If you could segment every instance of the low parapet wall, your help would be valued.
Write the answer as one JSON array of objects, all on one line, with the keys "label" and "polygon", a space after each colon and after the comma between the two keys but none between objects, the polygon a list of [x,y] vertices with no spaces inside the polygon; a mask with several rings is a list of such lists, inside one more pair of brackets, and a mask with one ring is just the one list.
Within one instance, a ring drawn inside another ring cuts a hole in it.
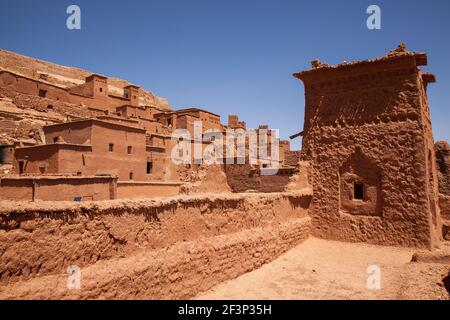
[{"label": "low parapet wall", "polygon": [[279,168],[277,171],[270,174],[261,172],[261,169],[257,169],[249,164],[242,164],[238,165],[235,164],[231,165],[226,165],[225,170],[228,184],[231,188],[233,192],[239,192],[254,191],[266,193],[279,192],[284,192],[291,179],[297,172],[296,168]]},{"label": "low parapet wall", "polygon": [[115,193],[117,177],[107,176],[48,176],[10,176],[0,178],[0,200],[31,201],[39,200],[46,201],[72,201],[75,199],[86,201],[110,200],[116,197]]},{"label": "low parapet wall", "polygon": [[[193,197],[181,196],[155,200],[114,201],[91,203],[59,203],[50,205],[46,203],[1,203],[0,213],[0,298],[143,298],[147,299],[166,298],[188,298],[221,282],[256,268],[278,256],[306,239],[309,235],[310,221],[307,214],[312,195],[310,188],[293,193],[210,195]],[[82,271],[82,289],[77,291],[67,291],[60,279],[67,279],[66,268],[71,265],[78,265]]]}]

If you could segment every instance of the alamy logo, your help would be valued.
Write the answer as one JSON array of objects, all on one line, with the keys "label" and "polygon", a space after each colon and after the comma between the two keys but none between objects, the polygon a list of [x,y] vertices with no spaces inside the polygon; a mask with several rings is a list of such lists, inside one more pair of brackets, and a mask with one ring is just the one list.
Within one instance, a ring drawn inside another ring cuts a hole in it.
[{"label": "alamy logo", "polygon": [[367,288],[370,290],[381,290],[381,271],[380,267],[375,265],[372,265],[368,267],[366,272],[369,276],[367,279]]},{"label": "alamy logo", "polygon": [[369,30],[380,30],[381,28],[381,8],[377,5],[370,5],[367,9],[367,14],[371,14],[368,18],[366,23]]},{"label": "alamy logo", "polygon": [[79,290],[81,287],[81,270],[78,266],[74,265],[70,265],[67,269],[68,278],[67,279],[67,289],[72,290]]},{"label": "alamy logo", "polygon": [[66,12],[69,16],[66,21],[66,25],[69,30],[80,30],[81,28],[81,10],[79,6],[77,5],[70,5],[69,7],[68,5]]},{"label": "alamy logo", "polygon": [[202,131],[202,121],[194,121],[193,137],[188,129],[177,129],[173,131],[171,138],[175,143],[171,151],[171,159],[174,164],[179,165],[189,165],[193,163],[197,165],[204,164],[208,165],[219,164],[245,164],[247,159],[249,164],[261,166],[264,170],[260,171],[262,175],[276,175],[280,166],[279,134],[279,130],[260,128],[256,130],[232,129],[228,128],[225,132],[211,129]]}]

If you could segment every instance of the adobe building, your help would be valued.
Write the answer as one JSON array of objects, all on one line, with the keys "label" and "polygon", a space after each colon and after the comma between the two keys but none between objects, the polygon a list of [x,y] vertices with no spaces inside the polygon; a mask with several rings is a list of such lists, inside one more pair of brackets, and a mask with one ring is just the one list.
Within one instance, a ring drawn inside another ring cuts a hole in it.
[{"label": "adobe building", "polygon": [[153,166],[150,155],[146,153],[146,131],[136,127],[94,119],[58,124],[43,127],[47,144],[15,149],[15,163],[16,171],[21,174],[55,174],[80,175],[91,175],[106,174],[118,176],[119,180],[129,180],[142,181],[149,180]]},{"label": "adobe building", "polygon": [[202,121],[202,131],[212,130],[222,132],[224,127],[221,123],[220,116],[209,111],[197,108],[188,108],[174,111],[167,111],[159,113],[155,113],[154,116],[155,119],[162,124],[171,128],[178,129],[186,129],[190,134],[192,138],[194,135],[194,121]]},{"label": "adobe building", "polygon": [[313,232],[316,236],[345,241],[360,241],[381,244],[433,247],[442,236],[438,195],[438,180],[427,92],[428,84],[435,81],[434,75],[423,73],[420,67],[427,65],[427,54],[408,52],[403,45],[379,59],[329,66],[313,60],[312,69],[293,75],[303,81],[305,89],[305,117],[303,135],[302,160],[312,161],[311,179],[314,189],[311,214],[313,219]]}]

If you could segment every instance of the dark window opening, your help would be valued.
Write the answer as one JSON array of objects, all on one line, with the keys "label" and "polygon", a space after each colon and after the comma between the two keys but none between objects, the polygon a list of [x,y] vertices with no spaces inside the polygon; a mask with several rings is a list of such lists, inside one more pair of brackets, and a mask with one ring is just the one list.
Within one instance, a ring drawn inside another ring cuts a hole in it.
[{"label": "dark window opening", "polygon": [[129,175],[129,180],[133,180],[134,175],[133,172],[130,172]]},{"label": "dark window opening", "polygon": [[44,97],[42,98],[46,97],[47,91],[45,90],[41,90],[43,89],[39,90],[39,97]]},{"label": "dark window opening", "polygon": [[109,152],[113,152],[114,150],[114,144],[110,143],[112,144],[109,144]]},{"label": "dark window opening", "polygon": [[127,150],[128,154],[132,154],[132,146],[128,146]]},{"label": "dark window opening", "polygon": [[54,143],[57,143],[58,139],[58,137],[54,137],[53,140]]},{"label": "dark window opening", "polygon": [[152,161],[148,161],[147,163],[147,166],[146,170],[147,174],[152,174],[153,166],[153,165]]},{"label": "dark window opening", "polygon": [[103,88],[99,88],[99,91],[102,92],[103,92]]},{"label": "dark window opening", "polygon": [[125,94],[125,98],[129,99],[128,98],[128,94]]},{"label": "dark window opening", "polygon": [[19,169],[19,174],[23,174],[24,172],[24,163],[23,161],[19,161],[18,163]]},{"label": "dark window opening", "polygon": [[362,183],[356,182],[354,184],[354,200],[364,200],[364,185]]},{"label": "dark window opening", "polygon": [[45,166],[40,166],[39,168],[40,174],[44,174],[45,172],[45,168],[46,170]]},{"label": "dark window opening", "polygon": [[54,109],[53,105],[49,105],[48,104],[47,109],[53,110]]}]

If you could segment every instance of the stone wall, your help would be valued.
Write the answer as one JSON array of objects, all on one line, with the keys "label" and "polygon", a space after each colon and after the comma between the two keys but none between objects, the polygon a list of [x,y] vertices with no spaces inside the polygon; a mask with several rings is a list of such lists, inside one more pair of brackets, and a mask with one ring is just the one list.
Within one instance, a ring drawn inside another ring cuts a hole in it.
[{"label": "stone wall", "polygon": [[[186,297],[191,296],[200,290],[205,290],[218,282],[251,270],[272,259],[307,238],[309,231],[309,221],[306,217],[312,194],[310,188],[294,193],[234,195],[186,197],[178,197],[156,200],[114,201],[90,203],[14,203],[2,202],[0,208],[0,280],[1,284],[0,296],[5,296],[14,291],[13,283],[28,281],[41,281],[39,277],[50,275],[66,275],[66,268],[71,265],[77,265],[90,274],[91,268],[103,270],[104,274],[98,276],[100,290],[95,292],[95,297],[101,297],[103,289],[115,283],[108,294],[120,296],[123,290],[141,291],[128,297],[155,298]],[[116,287],[125,278],[131,281],[128,289]],[[170,291],[172,285],[187,291]],[[142,280],[139,290],[131,283]],[[95,290],[93,283],[87,283],[87,288]],[[88,292],[80,292],[82,297],[90,297]],[[130,277],[138,271],[142,276]],[[51,293],[46,292],[47,297],[56,297]],[[115,266],[111,272],[106,266]],[[38,290],[47,291],[47,285]],[[128,264],[131,269],[122,269]],[[192,247],[194,251],[184,250]]]}]

